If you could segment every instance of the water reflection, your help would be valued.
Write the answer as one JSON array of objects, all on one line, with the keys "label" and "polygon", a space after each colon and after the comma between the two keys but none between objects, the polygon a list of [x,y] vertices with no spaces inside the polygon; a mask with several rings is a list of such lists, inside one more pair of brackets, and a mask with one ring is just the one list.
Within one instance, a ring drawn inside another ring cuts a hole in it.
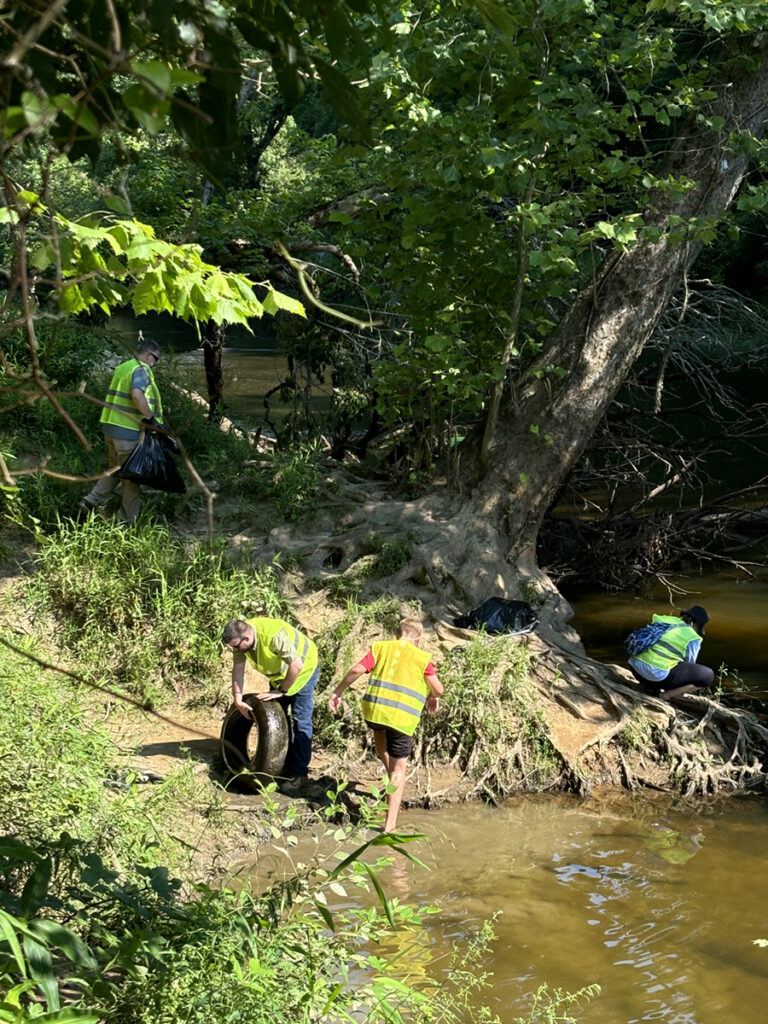
[{"label": "water reflection", "polygon": [[428,832],[430,849],[417,851],[432,867],[428,873],[401,859],[383,883],[390,894],[417,905],[440,903],[442,914],[424,921],[429,935],[410,936],[415,961],[408,968],[423,972],[425,947],[432,950],[432,973],[438,980],[452,943],[466,942],[484,920],[500,911],[490,969],[495,977],[486,999],[505,1023],[525,1014],[531,993],[543,983],[573,991],[596,981],[603,993],[575,1015],[584,1024],[613,1024],[660,1020],[673,1024],[717,1024],[764,1019],[768,951],[752,944],[754,939],[768,936],[768,889],[761,881],[768,803],[734,800],[699,813],[665,802],[632,802],[629,797],[614,806],[560,798],[514,800],[496,811],[482,806],[454,807],[438,813],[406,812],[403,827]]},{"label": "water reflection", "polygon": [[[272,328],[272,318],[254,322],[252,334],[239,326],[227,327],[222,355],[223,385],[227,417],[250,430],[266,425],[264,396],[284,380],[288,372],[287,358]],[[158,341],[166,350],[173,353],[173,361],[188,386],[203,396],[207,394],[202,351],[194,327],[163,314],[147,314],[140,317],[119,314],[112,317],[110,327],[121,344],[132,347],[139,330]],[[316,384],[312,389],[313,407],[320,411],[328,407],[331,391],[331,385]],[[274,415],[279,422],[290,407],[276,394],[270,398],[270,418]]]},{"label": "water reflection", "polygon": [[708,574],[676,581],[684,592],[671,602],[667,591],[659,585],[650,598],[640,598],[631,593],[607,594],[601,591],[583,591],[567,595],[574,608],[573,626],[581,636],[589,655],[602,662],[626,664],[623,642],[628,632],[650,620],[652,613],[671,614],[694,603],[706,606],[711,618],[699,658],[700,663],[709,665],[716,671],[724,664],[731,673],[735,673],[757,693],[768,696],[768,667],[764,639],[765,624],[768,620],[768,572],[763,571],[753,580],[738,579],[722,574]]}]

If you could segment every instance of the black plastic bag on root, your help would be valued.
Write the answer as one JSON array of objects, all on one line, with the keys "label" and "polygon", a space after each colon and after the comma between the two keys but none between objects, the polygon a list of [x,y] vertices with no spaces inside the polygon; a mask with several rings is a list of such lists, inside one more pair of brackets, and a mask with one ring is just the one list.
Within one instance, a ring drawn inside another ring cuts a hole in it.
[{"label": "black plastic bag on root", "polygon": [[539,624],[539,619],[533,607],[528,602],[492,597],[472,611],[453,620],[454,625],[461,628],[475,629],[484,628],[488,634],[522,634],[535,630]]},{"label": "black plastic bag on root", "polygon": [[184,493],[186,489],[184,482],[171,455],[157,432],[148,430],[139,444],[115,475],[119,478],[159,490],[175,493]]}]

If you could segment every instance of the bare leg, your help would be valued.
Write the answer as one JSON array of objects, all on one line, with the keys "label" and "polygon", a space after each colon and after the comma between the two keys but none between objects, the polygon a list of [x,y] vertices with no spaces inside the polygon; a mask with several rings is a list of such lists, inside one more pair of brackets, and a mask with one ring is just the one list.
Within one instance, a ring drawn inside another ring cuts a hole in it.
[{"label": "bare leg", "polygon": [[374,730],[374,737],[376,753],[384,766],[389,778],[390,773],[390,761],[386,746],[386,734],[384,730]]},{"label": "bare leg", "polygon": [[393,758],[389,757],[389,777],[390,785],[396,788],[388,795],[387,804],[387,812],[383,830],[386,834],[395,830],[398,815],[406,782],[406,770],[407,758]]},{"label": "bare leg", "polygon": [[375,746],[377,755],[385,768],[390,786],[394,785],[396,789],[387,796],[387,812],[383,829],[385,833],[394,831],[405,786],[407,758],[391,758],[387,752],[386,745],[386,734],[384,730],[374,731]]},{"label": "bare leg", "polygon": [[[121,479],[113,475],[103,476],[97,481],[92,490],[83,501],[91,507],[104,505],[118,486],[122,483],[122,507],[120,517],[124,522],[131,523],[137,518],[140,506],[141,486],[133,482]],[[110,469],[115,469],[124,464],[137,445],[137,441],[115,438],[105,434]]]}]

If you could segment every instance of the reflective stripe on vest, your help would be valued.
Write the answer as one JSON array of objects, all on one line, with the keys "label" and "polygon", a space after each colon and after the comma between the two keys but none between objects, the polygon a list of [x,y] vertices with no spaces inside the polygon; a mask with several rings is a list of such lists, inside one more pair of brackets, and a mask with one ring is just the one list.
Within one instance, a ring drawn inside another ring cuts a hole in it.
[{"label": "reflective stripe on vest", "polygon": [[362,701],[363,718],[374,724],[387,726],[406,735],[413,735],[430,689],[424,679],[424,672],[430,660],[429,653],[421,650],[405,639],[374,643],[372,649],[375,660],[368,687]]},{"label": "reflective stripe on vest", "polygon": [[287,692],[289,696],[299,692],[311,677],[317,667],[318,657],[316,645],[307,637],[284,620],[260,617],[247,620],[256,633],[256,642],[253,649],[245,653],[255,668],[269,679],[272,688],[279,688],[287,673],[291,662],[285,662],[280,654],[274,653],[270,647],[272,641],[281,631],[285,632],[296,653],[295,657],[300,658],[304,663],[297,678]]},{"label": "reflective stripe on vest", "polygon": [[149,383],[145,393],[149,407],[159,423],[163,422],[161,398],[150,367],[134,358],[120,364],[114,371],[105,400],[105,406],[101,413],[100,422],[119,428],[124,432],[129,432],[137,437],[140,433],[142,417],[131,398],[131,382],[134,371],[140,366],[148,373]]},{"label": "reflective stripe on vest", "polygon": [[700,636],[689,626],[678,617],[653,615],[652,622],[660,622],[669,623],[670,627],[657,642],[647,650],[636,656],[634,660],[641,661],[656,669],[668,670],[685,660],[686,653],[688,644],[693,640],[701,640]]}]

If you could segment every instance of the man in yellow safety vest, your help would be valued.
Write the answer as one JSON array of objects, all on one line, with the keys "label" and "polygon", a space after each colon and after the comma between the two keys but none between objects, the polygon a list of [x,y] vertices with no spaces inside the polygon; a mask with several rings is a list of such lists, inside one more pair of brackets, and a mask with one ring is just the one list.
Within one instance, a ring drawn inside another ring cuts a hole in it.
[{"label": "man in yellow safety vest", "polygon": [[243,700],[244,675],[246,661],[269,680],[270,690],[256,695],[262,701],[278,699],[287,713],[289,728],[289,743],[284,772],[292,778],[281,787],[284,792],[299,794],[307,783],[312,750],[312,734],[313,696],[319,673],[317,648],[313,641],[287,622],[278,618],[256,617],[250,620],[232,619],[225,626],[221,639],[222,644],[233,650],[232,691],[234,704],[244,717],[252,719],[251,707]]},{"label": "man in yellow safety vest", "polygon": [[443,689],[428,653],[419,649],[423,628],[417,619],[405,618],[400,621],[396,640],[374,642],[370,651],[348,671],[328,701],[329,710],[335,714],[340,708],[342,693],[363,674],[370,674],[368,687],[362,701],[363,714],[367,725],[373,729],[376,752],[385,767],[392,790],[388,796],[384,832],[394,831],[406,781],[406,763],[413,747],[413,736],[425,705],[428,713],[435,714]]},{"label": "man in yellow safety vest", "polygon": [[[140,442],[142,430],[147,426],[163,425],[163,413],[160,395],[152,372],[160,359],[160,347],[155,341],[140,334],[136,356],[119,364],[114,370],[100,420],[108,450],[109,466],[112,470],[122,466]],[[79,508],[82,515],[90,513],[94,508],[105,504],[117,486],[122,483],[122,506],[120,516],[123,522],[133,523],[139,514],[141,486],[129,480],[122,480],[112,473],[100,477],[89,494],[79,500]]]}]

